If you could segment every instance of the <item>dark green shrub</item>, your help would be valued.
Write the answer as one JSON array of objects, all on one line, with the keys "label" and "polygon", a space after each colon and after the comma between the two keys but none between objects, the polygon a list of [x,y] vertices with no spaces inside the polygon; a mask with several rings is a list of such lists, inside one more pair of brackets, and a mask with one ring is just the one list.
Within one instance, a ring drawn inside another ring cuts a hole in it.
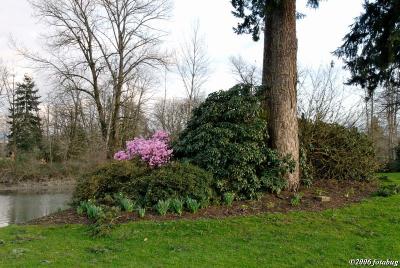
[{"label": "dark green shrub", "polygon": [[153,206],[160,200],[165,200],[185,197],[188,196],[196,199],[202,203],[208,203],[213,196],[213,192],[211,186],[213,179],[210,173],[200,168],[188,163],[172,162],[162,167],[152,170],[144,176],[132,181],[124,186],[123,189],[127,196],[142,203],[147,206]]},{"label": "dark green shrub", "polygon": [[74,200],[77,205],[81,201],[92,199],[105,203],[106,198],[113,195],[118,203],[118,198],[115,194],[122,193],[124,197],[138,204],[145,206],[152,207],[160,200],[164,200],[184,197],[189,196],[205,203],[209,202],[213,196],[213,192],[211,186],[213,180],[211,174],[204,170],[191,164],[187,163],[172,162],[162,167],[153,169],[147,168],[142,162],[133,160],[134,161],[114,161],[101,167],[97,170],[86,175],[80,178],[74,196]]},{"label": "dark green shrub", "polygon": [[193,111],[193,115],[187,126],[173,146],[175,157],[193,163],[211,172],[216,180],[214,187],[218,190],[221,195],[225,192],[234,192],[239,199],[255,198],[259,192],[265,191],[277,182],[278,187],[284,187],[283,175],[291,169],[290,161],[280,159],[277,154],[266,146],[268,138],[266,120],[261,117],[262,111],[259,98],[253,94],[251,86],[238,85],[227,91],[221,91],[210,94],[206,101]]},{"label": "dark green shrub", "polygon": [[149,171],[145,164],[135,159],[131,161],[113,161],[103,165],[94,171],[82,176],[78,179],[77,187],[74,194],[74,201],[81,201],[95,198],[96,199],[101,199],[108,195],[120,193],[121,191],[129,182],[137,180]]},{"label": "dark green shrub", "polygon": [[312,122],[302,119],[300,122],[300,139],[302,148],[307,156],[308,176],[312,176],[316,179],[356,180],[367,180],[373,177],[378,167],[375,157],[374,149],[370,140],[366,135],[360,132],[355,128],[349,128],[336,124],[330,124],[322,122]]}]

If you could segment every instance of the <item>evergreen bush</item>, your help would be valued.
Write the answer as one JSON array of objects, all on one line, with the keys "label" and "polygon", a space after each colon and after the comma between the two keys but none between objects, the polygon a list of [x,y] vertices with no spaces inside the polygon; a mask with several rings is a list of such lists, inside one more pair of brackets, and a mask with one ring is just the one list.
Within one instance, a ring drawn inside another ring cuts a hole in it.
[{"label": "evergreen bush", "polygon": [[376,159],[372,142],[367,136],[355,128],[347,128],[338,124],[331,124],[319,121],[313,122],[301,118],[300,125],[300,139],[302,148],[306,156],[308,172],[307,175],[319,179],[354,180],[367,180],[373,177],[378,167],[378,164]]},{"label": "evergreen bush", "polygon": [[269,189],[279,190],[285,187],[284,175],[293,168],[293,163],[286,158],[280,158],[274,151],[267,147],[268,138],[266,121],[262,116],[261,102],[258,97],[253,94],[251,85],[238,85],[227,91],[221,91],[210,94],[206,101],[193,111],[193,115],[187,126],[173,146],[175,156],[182,160],[195,164],[211,172],[215,179],[214,186],[221,196],[226,192],[232,192],[240,199],[256,198],[259,192],[263,192]]}]

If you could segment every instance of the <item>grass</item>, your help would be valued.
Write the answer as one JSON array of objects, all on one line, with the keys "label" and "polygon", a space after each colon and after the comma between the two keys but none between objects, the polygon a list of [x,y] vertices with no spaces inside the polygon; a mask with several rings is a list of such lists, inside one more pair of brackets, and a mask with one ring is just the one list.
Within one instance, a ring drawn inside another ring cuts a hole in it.
[{"label": "grass", "polygon": [[[231,218],[220,220],[212,220],[160,222],[140,222],[121,225],[107,238],[90,238],[87,234],[87,228],[79,225],[50,227],[36,226],[12,226],[0,230],[0,267],[38,267],[42,266],[57,267],[349,267],[348,260],[360,258],[391,260],[400,261],[400,243],[397,238],[400,233],[400,195],[387,198],[375,197],[350,207],[320,212],[303,212],[267,214],[256,216]],[[390,181],[400,183],[400,174],[388,174]]]}]

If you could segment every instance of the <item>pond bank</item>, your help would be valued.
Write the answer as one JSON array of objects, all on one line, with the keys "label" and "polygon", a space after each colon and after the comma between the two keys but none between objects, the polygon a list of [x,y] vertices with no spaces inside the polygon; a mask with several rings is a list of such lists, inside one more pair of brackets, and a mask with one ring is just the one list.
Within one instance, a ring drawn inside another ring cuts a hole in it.
[{"label": "pond bank", "polygon": [[72,192],[75,188],[76,184],[76,180],[71,178],[62,178],[64,179],[56,180],[30,181],[21,182],[17,183],[0,183],[0,192],[14,191],[23,192],[44,192],[51,191],[49,192],[61,191],[63,192],[68,191]]}]

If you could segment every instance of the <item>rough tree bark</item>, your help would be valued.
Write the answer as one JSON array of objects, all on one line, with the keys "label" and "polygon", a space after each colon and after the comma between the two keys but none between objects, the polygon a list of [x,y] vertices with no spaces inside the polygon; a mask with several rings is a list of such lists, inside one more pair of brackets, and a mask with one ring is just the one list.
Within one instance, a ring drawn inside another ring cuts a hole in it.
[{"label": "rough tree bark", "polygon": [[276,149],[280,154],[285,155],[289,154],[296,163],[296,167],[294,172],[288,175],[287,179],[288,183],[288,189],[296,191],[299,185],[299,146],[297,112],[297,48],[296,25],[296,1],[290,0],[283,0],[278,3],[274,3],[275,7],[271,8],[271,12],[265,20],[265,39],[263,79],[263,84],[265,88],[266,99],[265,106],[268,115],[269,135],[272,148]]}]

